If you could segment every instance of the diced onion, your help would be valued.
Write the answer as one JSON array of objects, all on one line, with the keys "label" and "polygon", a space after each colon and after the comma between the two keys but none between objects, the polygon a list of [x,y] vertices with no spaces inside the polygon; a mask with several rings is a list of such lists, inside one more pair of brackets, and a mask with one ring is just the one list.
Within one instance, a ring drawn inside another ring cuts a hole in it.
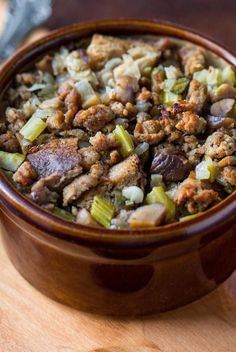
[{"label": "diced onion", "polygon": [[141,155],[145,153],[149,148],[149,144],[147,142],[143,142],[143,143],[138,144],[134,151],[137,155]]},{"label": "diced onion", "polygon": [[144,193],[141,188],[140,188],[136,186],[131,186],[129,187],[125,187],[122,191],[122,195],[127,199],[132,202],[136,204],[142,203],[144,198]]},{"label": "diced onion", "polygon": [[114,68],[122,63],[122,59],[118,57],[114,58],[113,58],[106,62],[105,66],[103,67],[107,70],[113,70]]},{"label": "diced onion", "polygon": [[198,71],[193,74],[193,79],[194,79],[201,83],[207,83],[207,77],[208,71],[207,69],[203,69],[203,70]]},{"label": "diced onion", "polygon": [[34,91],[40,90],[46,87],[46,84],[42,84],[37,83],[33,84],[30,88],[27,89],[31,92],[35,92]]},{"label": "diced onion", "polygon": [[98,104],[100,101],[99,97],[97,96],[90,83],[85,79],[84,79],[79,82],[75,84],[75,87],[78,91],[81,97],[82,101],[82,107],[85,109],[91,106]]},{"label": "diced onion", "polygon": [[196,174],[196,178],[200,180],[209,180],[210,182],[214,182],[216,177],[216,167],[214,163],[210,157],[208,156],[206,156],[205,160],[204,160],[197,165],[195,170]]},{"label": "diced onion", "polygon": [[214,85],[212,86],[219,85],[222,81],[222,71],[220,69],[210,66],[208,70],[206,80],[208,85]]},{"label": "diced onion", "polygon": [[172,65],[168,66],[170,67],[166,67],[164,68],[166,75],[167,79],[176,79],[182,75],[181,71],[176,67]]},{"label": "diced onion", "polygon": [[125,54],[124,56],[123,54],[123,63],[115,68],[113,71],[115,80],[117,81],[121,76],[130,76],[135,78],[138,80],[140,79],[141,75],[137,62],[134,61],[130,55]]}]

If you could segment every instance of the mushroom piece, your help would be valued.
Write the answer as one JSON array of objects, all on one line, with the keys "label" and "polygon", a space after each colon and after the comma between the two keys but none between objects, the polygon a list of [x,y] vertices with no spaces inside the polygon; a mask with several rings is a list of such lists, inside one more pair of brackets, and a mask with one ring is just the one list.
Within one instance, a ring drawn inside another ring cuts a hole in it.
[{"label": "mushroom piece", "polygon": [[137,208],[131,215],[128,220],[128,223],[130,227],[135,228],[155,227],[162,223],[162,221],[164,221],[166,214],[167,211],[166,206],[160,203],[156,203],[156,204],[147,205]]},{"label": "mushroom piece", "polygon": [[227,116],[227,115],[232,109],[234,105],[235,101],[236,100],[232,99],[228,98],[230,99],[223,99],[214,103],[211,107],[210,111],[212,116]]},{"label": "mushroom piece", "polygon": [[55,139],[45,144],[33,147],[29,150],[29,154],[27,155],[27,159],[38,174],[40,178],[49,176],[55,173],[60,173],[61,175],[66,172],[76,167],[81,161],[81,156],[78,152],[78,138],[66,138],[62,139]]},{"label": "mushroom piece", "polygon": [[180,181],[186,178],[191,170],[192,166],[190,162],[182,156],[165,154],[166,153],[162,153],[157,155],[156,155],[153,160],[151,166],[151,173],[154,174],[161,174],[163,177],[164,181]]}]

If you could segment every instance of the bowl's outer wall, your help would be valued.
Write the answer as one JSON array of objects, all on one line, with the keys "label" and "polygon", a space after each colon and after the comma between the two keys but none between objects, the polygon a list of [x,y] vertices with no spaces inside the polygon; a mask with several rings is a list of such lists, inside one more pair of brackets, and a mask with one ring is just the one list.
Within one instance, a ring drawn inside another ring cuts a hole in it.
[{"label": "bowl's outer wall", "polygon": [[[85,245],[81,242],[74,242],[53,235],[54,230],[49,224],[47,230],[39,223],[33,221],[27,221],[27,214],[19,218],[20,207],[13,209],[11,197],[0,191],[1,214],[3,238],[9,257],[19,272],[33,285],[42,292],[54,299],[80,309],[107,314],[142,314],[168,310],[190,302],[209,292],[228,277],[236,267],[236,233],[235,213],[225,217],[224,221],[216,226],[208,226],[198,236],[186,237],[187,231],[185,227],[185,238],[181,241],[170,241],[161,247],[150,241],[150,245],[145,244],[145,248],[132,246],[122,247],[117,246],[102,245]],[[0,73],[0,87],[6,86],[17,71],[46,51],[64,43],[95,32],[116,33],[135,33],[166,34],[193,41],[215,51],[234,65],[236,61],[233,56],[201,37],[166,26],[151,22],[143,21],[111,21],[87,25],[80,25],[61,30],[51,36],[51,41],[45,43],[41,41],[41,46],[32,46],[29,54],[27,49],[23,49],[20,62],[8,66],[8,70]]]},{"label": "bowl's outer wall", "polygon": [[22,220],[21,222],[5,209],[2,216],[3,238],[8,255],[16,268],[29,282],[46,295],[58,301],[82,310],[103,314],[132,315],[162,312],[188,303],[204,295],[212,290],[229,276],[236,267],[235,249],[236,251],[235,218],[218,229],[220,236],[194,250],[178,256],[173,255],[183,245],[179,243],[174,247],[170,244],[168,250],[172,257],[162,259],[159,249],[140,250],[133,253],[131,248],[124,254],[97,248],[90,248],[74,244],[61,239],[57,239],[30,226]]}]

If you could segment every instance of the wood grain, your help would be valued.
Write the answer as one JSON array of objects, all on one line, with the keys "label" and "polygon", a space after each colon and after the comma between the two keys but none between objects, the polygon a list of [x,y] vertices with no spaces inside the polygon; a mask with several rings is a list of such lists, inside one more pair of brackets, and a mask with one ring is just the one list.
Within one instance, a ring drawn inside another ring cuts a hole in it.
[{"label": "wood grain", "polygon": [[236,273],[217,290],[201,300],[178,310],[159,315],[145,317],[137,319],[118,319],[110,317],[103,317],[77,311],[57,303],[43,296],[27,283],[16,271],[9,261],[0,240],[0,352],[151,352],[155,351],[164,352],[235,352],[236,340]]}]

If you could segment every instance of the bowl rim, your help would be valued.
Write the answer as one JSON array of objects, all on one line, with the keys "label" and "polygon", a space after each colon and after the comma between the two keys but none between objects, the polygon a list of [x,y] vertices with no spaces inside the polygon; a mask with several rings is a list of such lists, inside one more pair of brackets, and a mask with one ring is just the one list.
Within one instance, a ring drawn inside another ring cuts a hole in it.
[{"label": "bowl rim", "polygon": [[[203,234],[223,223],[230,218],[234,216],[236,208],[236,191],[223,200],[218,204],[205,211],[197,217],[187,221],[170,224],[148,229],[128,230],[119,230],[91,227],[73,223],[58,217],[47,211],[36,204],[16,190],[14,186],[9,182],[4,174],[0,171],[0,202],[14,214],[39,229],[44,230],[52,236],[75,242],[89,245],[94,244],[106,244],[110,246],[130,247],[140,247],[153,245],[154,243],[159,246],[192,238]],[[84,37],[83,33],[90,33],[90,35],[96,32],[111,34],[114,32],[120,33],[127,31],[130,33],[151,34],[172,37],[188,41],[194,44],[199,45],[212,52],[222,58],[236,68],[236,56],[229,50],[218,44],[213,40],[195,31],[179,25],[168,22],[152,20],[128,19],[112,19],[110,20],[86,21],[56,29],[45,36],[30,44],[24,46],[15,52],[2,66],[0,70],[0,80],[8,82],[13,78],[9,70],[17,68],[17,62],[23,59],[26,61],[34,55],[36,57],[41,55],[38,51],[44,52],[51,49],[59,44],[60,40],[71,41],[73,36]]]}]

